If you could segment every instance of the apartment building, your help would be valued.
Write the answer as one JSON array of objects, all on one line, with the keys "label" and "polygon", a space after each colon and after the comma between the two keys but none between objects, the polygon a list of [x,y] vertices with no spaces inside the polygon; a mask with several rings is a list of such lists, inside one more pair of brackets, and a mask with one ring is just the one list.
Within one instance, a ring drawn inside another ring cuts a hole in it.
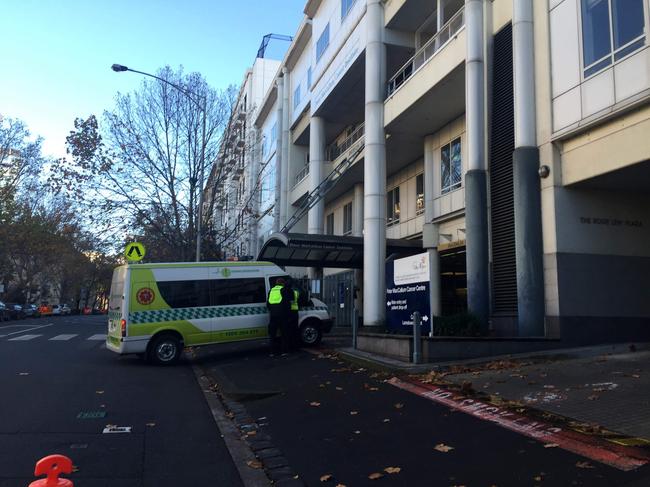
[{"label": "apartment building", "polygon": [[218,157],[213,166],[205,187],[203,212],[207,216],[210,238],[214,239],[225,259],[253,259],[258,250],[257,228],[265,221],[260,214],[265,209],[259,197],[267,188],[263,184],[264,178],[268,178],[268,169],[261,161],[263,149],[258,131],[253,123],[263,99],[274,79],[280,64],[280,60],[266,59],[262,48],[252,67],[246,71],[227,127],[223,135]]},{"label": "apartment building", "polygon": [[[257,241],[284,265],[313,263],[310,277],[321,278],[336,297],[331,306],[347,310],[338,323],[352,320],[349,310],[354,307],[367,327],[386,324],[385,261],[401,242],[417,243],[429,257],[431,314],[450,315],[467,310],[479,318],[485,332],[501,336],[555,337],[571,342],[642,339],[650,336],[650,150],[649,0],[308,0],[304,18],[252,123],[259,132],[263,173]],[[313,235],[314,247],[274,236],[279,231]],[[335,264],[362,242],[362,265]],[[335,247],[324,235],[336,235],[341,246]],[[305,275],[304,267],[291,268],[296,275]]]}]

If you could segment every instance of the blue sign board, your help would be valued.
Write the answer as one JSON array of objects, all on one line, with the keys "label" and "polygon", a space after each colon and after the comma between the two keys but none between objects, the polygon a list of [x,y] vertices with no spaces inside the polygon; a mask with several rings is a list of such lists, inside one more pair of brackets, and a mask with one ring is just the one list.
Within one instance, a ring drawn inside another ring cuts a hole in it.
[{"label": "blue sign board", "polygon": [[427,253],[392,261],[386,264],[386,323],[389,330],[398,332],[411,331],[413,326],[412,316],[415,311],[420,311],[422,318],[422,335],[428,334],[431,326],[430,313],[429,278],[428,254]]}]

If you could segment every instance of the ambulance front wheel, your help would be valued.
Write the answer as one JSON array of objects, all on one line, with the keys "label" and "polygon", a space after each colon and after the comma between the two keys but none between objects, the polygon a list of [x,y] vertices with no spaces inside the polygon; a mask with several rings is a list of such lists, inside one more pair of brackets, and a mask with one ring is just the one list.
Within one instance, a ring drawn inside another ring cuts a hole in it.
[{"label": "ambulance front wheel", "polygon": [[322,332],[319,320],[313,319],[308,319],[301,325],[300,330],[300,337],[301,341],[304,345],[308,347],[317,345],[321,342],[322,338]]},{"label": "ambulance front wheel", "polygon": [[183,349],[182,343],[180,338],[174,334],[170,333],[164,333],[155,337],[154,337],[149,346],[148,353],[149,360],[153,363],[160,365],[171,365],[176,363],[180,357]]}]

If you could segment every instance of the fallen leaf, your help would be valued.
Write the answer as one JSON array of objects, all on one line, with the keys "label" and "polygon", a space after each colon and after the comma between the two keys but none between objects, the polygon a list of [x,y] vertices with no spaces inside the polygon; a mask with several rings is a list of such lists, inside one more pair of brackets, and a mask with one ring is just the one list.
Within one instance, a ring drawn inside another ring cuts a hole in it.
[{"label": "fallen leaf", "polygon": [[371,474],[367,477],[371,480],[375,480],[383,477],[384,475],[384,474],[377,472]]},{"label": "fallen leaf", "polygon": [[398,467],[387,467],[383,470],[387,473],[390,474],[395,474],[400,472],[402,468]]},{"label": "fallen leaf", "polygon": [[337,484],[336,487],[348,487],[344,484]]},{"label": "fallen leaf", "polygon": [[402,403],[397,403],[393,406],[397,409],[402,409],[404,406],[404,404]]},{"label": "fallen leaf", "polygon": [[358,413],[358,411],[350,411],[350,415],[357,415]]},{"label": "fallen leaf", "polygon": [[534,480],[538,482],[541,482],[543,479],[541,475],[540,475],[533,477],[533,481]]},{"label": "fallen leaf", "polygon": [[320,389],[321,388],[325,388],[326,387],[325,384],[319,384]]},{"label": "fallen leaf", "polygon": [[596,394],[595,394],[588,396],[588,400],[598,400],[600,396]]},{"label": "fallen leaf", "polygon": [[255,469],[260,469],[263,467],[262,463],[258,460],[250,460],[246,462],[249,467]]},{"label": "fallen leaf", "polygon": [[28,372],[21,372],[17,375],[22,376],[27,376],[31,374]]},{"label": "fallen leaf", "polygon": [[443,444],[445,443],[440,443],[442,444],[438,444],[433,448],[438,451],[446,453],[454,449],[455,448],[450,446]]},{"label": "fallen leaf", "polygon": [[104,394],[104,391],[102,390],[98,390],[97,389],[96,394]]},{"label": "fallen leaf", "polygon": [[548,443],[544,445],[544,448],[555,448],[559,446],[557,443]]},{"label": "fallen leaf", "polygon": [[595,468],[593,465],[588,462],[584,461],[578,461],[575,466],[579,468],[586,469],[591,469]]},{"label": "fallen leaf", "polygon": [[322,482],[326,482],[332,479],[332,475],[331,474],[321,475],[320,480]]},{"label": "fallen leaf", "polygon": [[318,407],[322,404],[319,402],[317,402],[313,401],[315,402],[310,402],[310,404],[309,405],[313,407]]},{"label": "fallen leaf", "polygon": [[145,424],[147,425],[145,426],[152,427],[156,426],[156,423],[154,422],[150,422]]},{"label": "fallen leaf", "polygon": [[72,465],[72,473],[75,473],[79,471],[79,469],[76,465]]},{"label": "fallen leaf", "polygon": [[343,389],[342,387],[338,386],[336,388],[337,391],[342,391]]},{"label": "fallen leaf", "polygon": [[387,423],[391,421],[389,420],[391,419],[385,418],[383,419],[383,423]]},{"label": "fallen leaf", "polygon": [[638,374],[632,374],[631,377],[639,379],[637,378],[640,378],[640,375]]},{"label": "fallen leaf", "polygon": [[355,434],[359,434],[362,432],[359,430],[355,430],[354,432]]},{"label": "fallen leaf", "polygon": [[248,436],[255,436],[257,433],[257,431],[253,430],[248,432],[245,434]]}]

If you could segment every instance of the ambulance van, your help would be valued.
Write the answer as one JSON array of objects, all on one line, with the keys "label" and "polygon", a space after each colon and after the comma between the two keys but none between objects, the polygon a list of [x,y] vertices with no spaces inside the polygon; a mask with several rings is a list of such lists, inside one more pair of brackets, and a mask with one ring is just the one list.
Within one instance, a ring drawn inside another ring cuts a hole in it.
[{"label": "ambulance van", "polygon": [[[137,354],[157,364],[172,364],[178,360],[184,347],[267,338],[269,318],[266,303],[268,293],[278,277],[288,278],[287,274],[275,264],[264,262],[202,262],[198,263],[158,263],[121,265],[114,270],[109,301],[107,348],[119,354]],[[311,346],[319,343],[323,334],[331,330],[333,323],[326,305],[320,300],[314,298],[302,303],[299,312],[299,336],[304,345]]]}]

